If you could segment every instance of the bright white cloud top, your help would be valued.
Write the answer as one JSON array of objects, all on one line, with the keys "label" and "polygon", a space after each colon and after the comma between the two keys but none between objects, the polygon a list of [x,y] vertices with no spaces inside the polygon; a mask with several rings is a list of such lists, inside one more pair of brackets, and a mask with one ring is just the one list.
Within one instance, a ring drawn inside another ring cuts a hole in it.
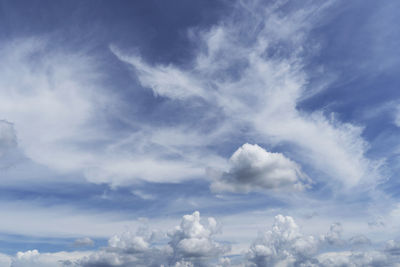
[{"label": "bright white cloud top", "polygon": [[226,191],[244,193],[251,191],[279,190],[296,191],[304,190],[307,186],[304,182],[307,182],[306,177],[302,174],[298,165],[280,153],[271,153],[256,145],[245,144],[236,150],[229,160],[230,164],[229,171],[223,173],[215,182],[211,184],[211,189],[216,192],[221,191]]}]

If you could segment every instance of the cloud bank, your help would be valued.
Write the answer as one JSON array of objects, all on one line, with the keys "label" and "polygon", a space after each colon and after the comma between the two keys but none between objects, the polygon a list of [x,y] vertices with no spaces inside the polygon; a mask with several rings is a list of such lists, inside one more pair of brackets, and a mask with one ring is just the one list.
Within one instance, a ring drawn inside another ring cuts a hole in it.
[{"label": "cloud bank", "polygon": [[231,254],[230,246],[225,242],[216,239],[216,235],[221,230],[214,218],[210,218],[205,222],[201,221],[200,214],[197,210],[192,214],[183,216],[180,224],[166,234],[143,227],[134,232],[126,232],[112,236],[108,242],[108,246],[96,251],[74,252],[40,253],[36,250],[31,250],[24,252],[19,252],[13,257],[5,255],[0,255],[0,267],[49,266],[101,267],[124,266],[187,266],[216,266],[220,267],[239,266],[255,267],[278,266],[292,267],[297,266],[322,266],[326,267],[341,266],[397,266],[400,259],[400,243],[390,239],[380,250],[375,247],[367,237],[358,235],[347,239],[342,237],[342,226],[338,223],[334,223],[327,233],[319,235],[307,235],[301,232],[301,228],[292,217],[280,215],[275,216],[273,225],[265,230],[260,232],[249,248],[240,255]]}]

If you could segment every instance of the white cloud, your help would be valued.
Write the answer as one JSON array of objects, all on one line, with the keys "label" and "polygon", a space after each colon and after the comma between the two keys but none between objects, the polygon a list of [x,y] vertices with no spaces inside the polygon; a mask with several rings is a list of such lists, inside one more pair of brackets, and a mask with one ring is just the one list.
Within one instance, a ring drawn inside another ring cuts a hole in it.
[{"label": "white cloud", "polygon": [[[197,133],[186,129],[186,127],[170,129],[149,126],[135,121],[123,114],[118,113],[117,108],[125,99],[121,99],[109,89],[104,86],[105,75],[100,71],[99,62],[79,51],[70,52],[60,51],[55,48],[50,48],[46,39],[26,38],[3,43],[0,47],[0,54],[4,63],[0,68],[0,99],[1,129],[0,155],[14,143],[17,135],[19,147],[26,156],[34,162],[62,172],[82,172],[89,181],[97,183],[105,182],[114,185],[124,185],[143,180],[155,182],[175,182],[204,176],[204,160],[203,151],[196,152],[194,148],[200,146],[207,139],[203,136],[198,137]],[[134,125],[135,130],[122,136],[113,131],[105,118],[111,115],[105,112],[105,106],[116,118]],[[186,147],[192,147],[191,152],[186,151]],[[210,161],[217,158],[213,154]],[[172,143],[173,138],[178,140]]]},{"label": "white cloud", "polygon": [[0,157],[3,157],[10,149],[15,148],[17,144],[16,135],[12,124],[6,121],[2,120],[0,122]]},{"label": "white cloud", "polygon": [[201,86],[197,86],[193,82],[193,78],[181,75],[180,71],[172,67],[162,65],[154,67],[145,64],[140,57],[134,56],[126,56],[120,53],[120,52],[115,46],[110,46],[111,51],[121,59],[134,65],[139,73],[138,77],[143,86],[151,88],[156,96],[158,95],[172,97],[178,99],[182,99],[190,97],[204,95],[205,92]]},{"label": "white cloud", "polygon": [[[289,267],[300,266],[321,266],[325,267],[342,266],[396,266],[400,259],[400,246],[398,242],[390,240],[379,250],[379,244],[374,244],[364,236],[355,236],[347,241],[342,236],[342,226],[338,223],[334,223],[326,234],[304,234],[301,228],[291,216],[276,215],[271,227],[259,233],[257,238],[250,246],[247,252],[230,251],[225,241],[216,241],[216,235],[220,229],[215,219],[209,217],[207,223],[201,220],[199,212],[183,216],[181,223],[166,234],[141,226],[136,232],[128,231],[113,236],[109,239],[108,246],[97,251],[75,252],[40,253],[36,250],[19,252],[14,256],[0,255],[0,267],[73,266],[91,267],[98,266],[141,266],[145,267],[176,266],[212,266],[225,267],[232,266],[241,267],[246,266],[250,267],[283,266]],[[351,250],[347,249],[352,246]]]},{"label": "white cloud", "polygon": [[331,252],[322,254],[317,256],[319,266],[329,267],[350,266],[358,267],[365,266],[397,266],[395,262],[391,261],[384,253],[377,251],[368,251],[364,252],[354,251],[343,251],[341,252]]},{"label": "white cloud", "polygon": [[228,247],[217,242],[212,239],[218,228],[215,219],[209,217],[207,225],[200,222],[200,215],[198,211],[192,214],[183,216],[181,224],[168,233],[168,243],[164,245],[160,245],[160,240],[156,240],[154,233],[147,230],[139,229],[136,233],[128,232],[118,235],[116,235],[109,239],[108,247],[89,256],[81,260],[81,266],[159,266],[163,265],[168,266],[208,266],[207,262],[217,259],[224,253],[228,251]]},{"label": "white cloud", "polygon": [[304,174],[300,171],[300,166],[280,153],[273,153],[269,152],[257,145],[245,144],[234,152],[229,161],[230,165],[229,171],[225,172],[211,185],[211,189],[217,192],[221,191],[242,192],[256,191],[275,190],[283,190],[292,191],[303,190],[306,186],[307,179]]},{"label": "white cloud", "polygon": [[[247,255],[249,261],[251,266],[259,267],[272,266],[322,266],[326,267],[343,266],[397,266],[396,264],[400,259],[400,245],[392,240],[388,241],[383,251],[372,247],[369,239],[364,236],[356,236],[347,241],[341,238],[341,234],[342,230],[341,225],[337,223],[333,224],[327,234],[317,237],[304,235],[292,217],[279,215],[275,217],[275,221],[270,230],[260,233],[258,238],[251,246]],[[343,250],[349,245],[353,245],[352,251]],[[364,245],[364,249],[360,249],[360,245]]]},{"label": "white cloud", "polygon": [[9,267],[11,264],[11,257],[8,255],[0,253],[0,267]]},{"label": "white cloud", "polygon": [[137,77],[143,86],[150,88],[157,95],[190,102],[190,97],[200,97],[212,107],[218,107],[226,118],[225,125],[234,125],[240,122],[248,126],[248,135],[253,137],[258,143],[280,144],[284,143],[295,146],[297,158],[331,179],[324,181],[330,184],[332,180],[350,188],[360,183],[373,183],[380,177],[377,171],[379,164],[368,159],[365,155],[369,145],[361,136],[363,130],[361,126],[341,122],[318,111],[308,113],[297,108],[298,102],[314,88],[308,88],[307,75],[303,68],[303,52],[307,34],[322,13],[326,5],[313,5],[287,12],[281,17],[279,2],[263,8],[257,0],[254,5],[242,3],[233,21],[228,20],[206,32],[198,33],[192,32],[203,46],[192,65],[183,69],[173,65],[159,66],[152,66],[146,63],[136,55],[128,55],[113,46],[112,50],[117,57],[135,68]]},{"label": "white cloud", "polygon": [[154,200],[156,197],[154,195],[145,193],[139,190],[133,190],[132,193],[133,194],[139,197],[144,200]]},{"label": "white cloud", "polygon": [[45,253],[41,253],[37,250],[30,250],[23,252],[18,252],[14,257],[10,257],[11,259],[11,264],[6,267],[53,267],[76,266],[75,262],[89,253],[85,252],[67,252]]},{"label": "white cloud", "polygon": [[88,237],[82,237],[84,238],[79,238],[74,241],[73,245],[76,247],[95,246],[94,245],[94,241]]},{"label": "white cloud", "polygon": [[[317,20],[324,6],[310,5],[303,9],[291,10],[284,16],[280,15],[280,4],[263,6],[258,1],[253,4],[241,4],[235,13],[236,22],[229,19],[207,31],[192,31],[192,35],[199,43],[198,55],[184,70],[173,65],[149,65],[136,54],[128,55],[111,45],[112,52],[122,61],[133,66],[142,86],[150,88],[156,96],[162,96],[189,106],[199,105],[194,99],[200,99],[204,108],[199,116],[204,119],[218,119],[218,123],[206,131],[192,126],[191,122],[182,122],[172,128],[165,128],[142,122],[118,112],[118,107],[126,102],[104,86],[105,76],[95,59],[77,51],[67,53],[48,46],[46,40],[32,39],[22,39],[0,45],[0,54],[4,63],[0,69],[0,112],[5,120],[13,123],[18,136],[20,149],[35,162],[63,172],[83,172],[90,182],[109,183],[116,186],[134,183],[142,180],[154,182],[178,182],[183,180],[204,177],[204,167],[224,167],[224,161],[215,148],[233,135],[243,136],[237,129],[243,126],[247,129],[245,135],[258,143],[271,144],[288,144],[296,149],[294,161],[308,165],[330,177],[324,182],[339,181],[348,187],[376,178],[375,163],[364,157],[369,145],[361,138],[362,127],[337,121],[318,112],[308,113],[297,109],[298,101],[314,88],[307,88],[307,73],[302,69],[304,41],[313,22]],[[109,108],[114,116],[132,126],[136,131],[122,136],[113,132],[107,123],[104,107]]]},{"label": "white cloud", "polygon": [[301,234],[298,226],[294,221],[292,217],[279,215],[275,217],[275,221],[272,229],[260,234],[257,240],[252,245],[248,253],[248,259],[256,266],[291,266],[302,263],[308,263],[313,254],[317,253],[318,247],[318,239],[312,236],[305,236]]},{"label": "white cloud", "polygon": [[400,256],[400,243],[393,240],[388,240],[386,244],[385,251],[386,252],[392,255]]},{"label": "white cloud", "polygon": [[397,127],[400,127],[400,105],[398,105],[395,110],[394,122]]},{"label": "white cloud", "polygon": [[214,241],[212,238],[217,229],[217,224],[214,218],[208,218],[208,225],[206,226],[200,223],[200,213],[196,211],[191,215],[185,215],[182,220],[180,226],[168,234],[171,240],[169,243],[174,250],[174,257],[178,259],[180,258],[196,260],[201,259],[207,259],[213,257],[217,257],[228,250],[229,248]]},{"label": "white cloud", "polygon": [[[82,155],[65,160],[65,158],[73,152],[74,148],[65,144],[71,140],[82,141],[87,137],[84,126],[94,109],[94,98],[93,91],[96,84],[96,78],[95,66],[92,60],[79,54],[66,54],[54,52],[45,52],[47,48],[45,43],[36,39],[25,39],[3,44],[0,48],[0,54],[5,63],[0,67],[0,112],[3,118],[13,123],[17,133],[19,144],[27,156],[40,163],[47,165],[53,165],[60,169],[70,169]],[[55,157],[53,152],[58,150],[59,157]]]},{"label": "white cloud", "polygon": [[121,235],[115,235],[109,239],[108,244],[110,249],[114,250],[122,250],[125,252],[130,253],[134,253],[143,252],[149,249],[149,238],[145,236],[134,234],[130,232],[126,232]]},{"label": "white cloud", "polygon": [[[108,238],[117,231],[122,231],[126,225],[136,226],[140,223],[135,219],[127,218],[118,211],[112,212],[88,212],[85,210],[72,208],[66,205],[42,206],[32,202],[28,203],[21,201],[13,201],[11,202],[3,202],[0,206],[0,214],[2,214],[2,222],[0,226],[0,231],[8,233],[30,236],[41,237],[75,238],[78,236],[89,236],[99,238]],[[164,224],[168,222],[164,220]]]},{"label": "white cloud", "polygon": [[0,168],[5,168],[14,164],[21,158],[20,152],[18,151],[17,144],[17,139],[15,131],[13,124],[5,120],[0,120]]}]

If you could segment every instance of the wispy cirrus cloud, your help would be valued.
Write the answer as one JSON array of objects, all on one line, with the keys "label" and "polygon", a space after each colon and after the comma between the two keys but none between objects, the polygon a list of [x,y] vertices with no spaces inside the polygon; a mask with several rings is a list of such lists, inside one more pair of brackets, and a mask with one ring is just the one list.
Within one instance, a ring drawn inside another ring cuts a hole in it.
[{"label": "wispy cirrus cloud", "polygon": [[[305,112],[297,108],[298,101],[313,88],[307,88],[307,73],[303,68],[306,53],[304,44],[309,30],[323,11],[323,6],[313,5],[288,11],[283,18],[278,11],[285,6],[277,3],[264,7],[243,4],[241,11],[246,11],[237,14],[236,21],[227,20],[208,31],[198,33],[202,45],[196,58],[191,65],[184,68],[172,65],[149,65],[136,54],[126,54],[115,45],[111,46],[111,51],[121,60],[132,66],[142,86],[149,88],[156,94],[174,100],[185,101],[189,104],[197,98],[201,98],[210,106],[220,108],[226,119],[223,123],[233,128],[240,123],[247,126],[251,136],[259,142],[273,145],[285,143],[296,147],[296,152],[302,160],[301,164],[306,164],[348,187],[354,186],[360,183],[374,183],[380,176],[376,170],[380,164],[367,158],[368,143],[361,136],[363,130],[361,126],[341,122],[332,115],[325,115],[322,111]],[[246,14],[251,15],[250,20]]]}]

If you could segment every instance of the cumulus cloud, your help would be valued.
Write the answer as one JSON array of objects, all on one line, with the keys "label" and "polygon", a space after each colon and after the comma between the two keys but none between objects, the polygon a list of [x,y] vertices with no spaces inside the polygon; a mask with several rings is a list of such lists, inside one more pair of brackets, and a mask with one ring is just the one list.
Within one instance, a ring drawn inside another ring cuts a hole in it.
[{"label": "cumulus cloud", "polygon": [[200,213],[196,211],[191,215],[185,215],[179,227],[178,227],[168,234],[171,240],[168,244],[174,249],[174,258],[189,260],[196,262],[206,260],[220,255],[228,251],[229,248],[218,243],[213,240],[212,237],[217,231],[217,223],[214,218],[208,218],[208,225],[206,226],[200,223]]},{"label": "cumulus cloud", "polygon": [[229,251],[230,248],[217,242],[212,238],[217,232],[218,226],[214,218],[208,218],[207,224],[201,223],[200,217],[200,213],[196,211],[192,214],[183,216],[181,223],[167,234],[168,242],[164,245],[156,245],[161,242],[155,238],[155,233],[144,229],[139,229],[136,233],[128,232],[111,237],[106,248],[90,255],[80,261],[81,266],[176,266],[210,266],[206,264],[213,260],[217,260],[220,256]]},{"label": "cumulus cloud", "polygon": [[[388,241],[386,245],[383,249],[379,250],[370,246],[371,242],[367,237],[359,235],[353,237],[348,240],[343,239],[341,235],[342,227],[339,223],[332,224],[329,231],[325,234],[320,236],[304,235],[292,217],[288,216],[277,215],[271,229],[259,234],[259,236],[249,249],[247,256],[250,266],[260,267],[273,266],[321,266],[325,267],[344,266],[396,266],[400,259],[399,247],[399,243],[392,240]],[[353,250],[346,250],[347,246],[352,246]]]},{"label": "cumulus cloud", "polygon": [[261,233],[257,240],[252,245],[248,253],[248,258],[253,266],[296,266],[302,263],[309,263],[311,256],[317,252],[318,248],[318,239],[312,236],[305,236],[301,234],[298,226],[295,222],[292,217],[279,215],[275,217],[275,221],[271,230]]},{"label": "cumulus cloud", "polygon": [[352,266],[356,267],[367,266],[395,266],[400,260],[400,243],[390,239],[383,248],[379,249],[379,245],[373,243],[366,236],[356,235],[348,239],[342,238],[342,226],[338,223],[333,223],[327,233],[321,235],[315,234],[304,234],[299,226],[291,216],[276,215],[272,226],[260,232],[247,251],[239,255],[231,252],[229,247],[222,241],[216,241],[215,235],[219,232],[220,227],[213,217],[204,222],[200,219],[200,213],[196,212],[183,216],[180,224],[166,234],[143,227],[139,228],[136,232],[126,232],[112,236],[109,240],[107,246],[96,251],[74,252],[40,253],[36,250],[30,250],[23,252],[19,252],[14,256],[0,255],[0,267],[72,266],[77,267],[110,267],[114,266],[125,267],[135,266],[152,267],[204,267],[208,266],[227,267],[256,267],[279,266],[291,267],[300,266],[315,267],[319,266],[326,267]]},{"label": "cumulus cloud", "polygon": [[300,166],[280,153],[272,153],[267,151],[258,145],[245,144],[234,152],[229,161],[229,170],[225,172],[211,185],[211,189],[217,192],[221,191],[240,192],[260,191],[271,190],[302,190],[306,187],[307,179],[305,175],[300,171]]}]

